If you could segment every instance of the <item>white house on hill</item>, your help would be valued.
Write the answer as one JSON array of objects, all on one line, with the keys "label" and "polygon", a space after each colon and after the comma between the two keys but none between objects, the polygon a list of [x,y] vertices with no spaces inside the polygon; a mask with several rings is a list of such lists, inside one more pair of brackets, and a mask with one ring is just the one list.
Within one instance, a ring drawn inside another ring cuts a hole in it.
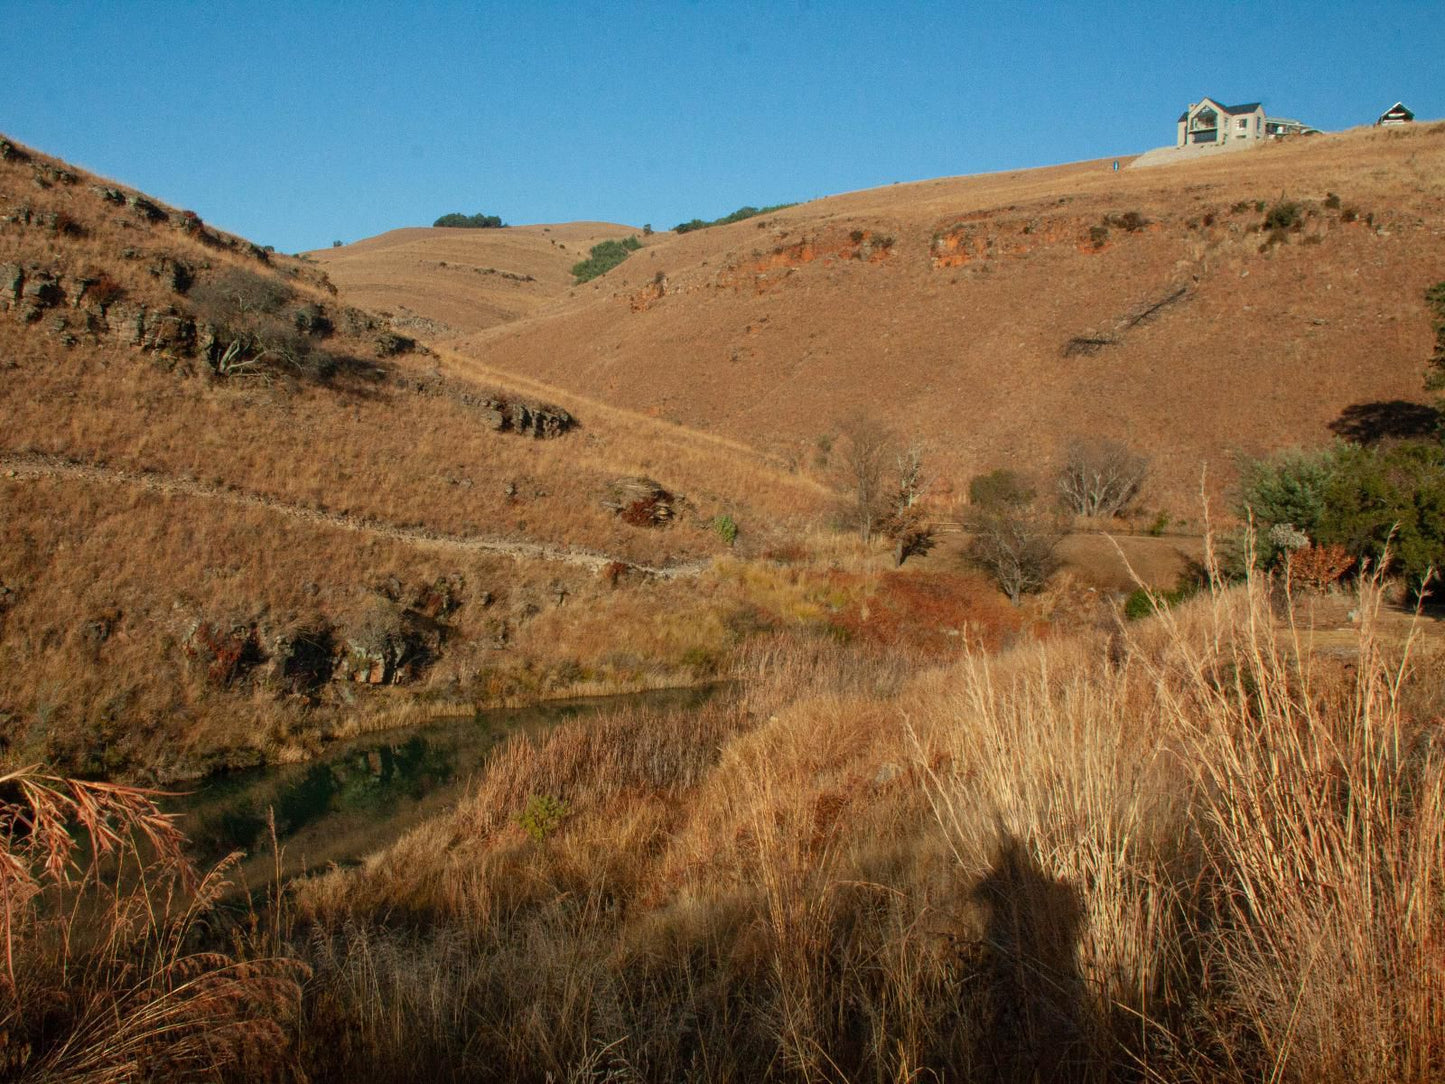
[{"label": "white house on hill", "polygon": [[1211,98],[1205,98],[1197,103],[1192,103],[1178,119],[1176,147],[1196,149],[1223,147],[1236,148],[1260,144],[1266,140],[1302,134],[1314,134],[1318,131],[1294,119],[1269,117],[1260,102],[1226,106]]},{"label": "white house on hill", "polygon": [[1231,106],[1225,106],[1210,98],[1204,98],[1201,102],[1191,104],[1178,119],[1176,147],[1214,146],[1238,142],[1253,142],[1264,139],[1265,112],[1261,103],[1257,102]]}]

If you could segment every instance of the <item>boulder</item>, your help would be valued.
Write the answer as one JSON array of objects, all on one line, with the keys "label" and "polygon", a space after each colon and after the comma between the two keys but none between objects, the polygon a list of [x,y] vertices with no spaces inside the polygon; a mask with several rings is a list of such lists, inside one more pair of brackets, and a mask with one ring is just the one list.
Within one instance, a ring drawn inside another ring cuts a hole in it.
[{"label": "boulder", "polygon": [[378,357],[389,357],[414,351],[417,345],[415,340],[397,333],[388,331],[378,336],[375,340],[375,348]]},{"label": "boulder", "polygon": [[602,502],[602,506],[614,512],[629,525],[643,527],[664,526],[676,516],[676,506],[684,499],[666,490],[658,483],[650,478],[635,476],[616,479],[609,484],[608,495]]}]

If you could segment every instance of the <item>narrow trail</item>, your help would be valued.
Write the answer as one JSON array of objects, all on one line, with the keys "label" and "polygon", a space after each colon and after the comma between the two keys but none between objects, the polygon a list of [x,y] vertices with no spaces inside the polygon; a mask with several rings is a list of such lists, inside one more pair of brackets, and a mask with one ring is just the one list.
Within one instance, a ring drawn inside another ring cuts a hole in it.
[{"label": "narrow trail", "polygon": [[543,560],[588,568],[598,572],[611,564],[664,580],[696,577],[712,563],[708,559],[663,567],[646,565],[594,551],[479,535],[452,535],[401,526],[349,514],[327,512],[291,504],[272,497],[222,488],[174,476],[96,465],[45,454],[0,452],[0,471],[11,477],[80,479],[100,485],[132,487],[163,494],[218,502],[237,507],[256,508],[292,519],[447,552],[495,554],[521,560]]}]

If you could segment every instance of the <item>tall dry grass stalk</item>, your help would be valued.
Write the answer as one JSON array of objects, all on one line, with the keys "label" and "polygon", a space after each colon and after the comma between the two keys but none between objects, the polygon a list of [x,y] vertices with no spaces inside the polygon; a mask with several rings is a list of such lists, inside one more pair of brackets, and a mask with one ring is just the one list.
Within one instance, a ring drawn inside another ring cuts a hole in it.
[{"label": "tall dry grass stalk", "polygon": [[0,980],[0,1076],[18,1081],[81,1082],[215,1078],[227,1072],[254,1079],[284,1079],[292,1062],[287,1053],[305,967],[289,959],[216,952],[201,946],[223,889],[229,861],[200,876],[183,855],[183,839],[171,817],[157,810],[154,791],[67,779],[25,767],[0,774],[0,901],[3,905],[5,970]]},{"label": "tall dry grass stalk", "polygon": [[970,659],[947,708],[961,725],[927,727],[919,751],[950,766],[931,775],[930,792],[959,866],[978,880],[988,914],[984,948],[1002,966],[1031,977],[1011,990],[1014,1057],[1030,1069],[1100,1079],[1131,1062],[1153,1079],[1434,1080],[1445,1067],[1445,970],[1438,951],[1444,927],[1438,869],[1445,847],[1439,720],[1413,717],[1402,694],[1412,675],[1411,641],[1388,648],[1376,635],[1383,591],[1378,576],[1361,583],[1359,653],[1348,664],[1308,654],[1299,631],[1276,613],[1269,582],[1253,576],[1246,585],[1161,615],[1107,652],[1054,645],[1004,659]]},{"label": "tall dry grass stalk", "polygon": [[[1414,644],[1392,644],[1376,634],[1380,584],[1364,584],[1360,644],[1349,658],[1310,654],[1268,582],[1254,578],[1138,624],[921,671],[890,654],[820,641],[761,641],[742,666],[737,698],[678,716],[631,713],[573,724],[500,750],[456,813],[423,827],[361,871],[318,878],[299,891],[318,975],[307,1037],[309,1072],[337,1080],[359,1066],[388,1066],[380,1079],[403,1079],[408,1064],[454,1078],[563,1079],[582,1071],[616,1080],[971,1080],[1428,1081],[1445,1070],[1440,863],[1445,826],[1437,699]],[[569,813],[546,838],[529,838],[516,821],[532,794],[563,801]]]}]

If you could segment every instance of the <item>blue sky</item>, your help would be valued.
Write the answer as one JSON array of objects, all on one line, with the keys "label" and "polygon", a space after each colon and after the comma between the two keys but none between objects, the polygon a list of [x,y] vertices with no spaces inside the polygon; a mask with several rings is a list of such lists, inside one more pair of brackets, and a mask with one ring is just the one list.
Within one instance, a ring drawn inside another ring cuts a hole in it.
[{"label": "blue sky", "polygon": [[208,221],[288,252],[353,240],[455,211],[494,213],[512,223],[598,219],[665,228],[692,217],[904,181],[1133,153],[1171,142],[1177,113],[1205,94],[1231,102],[1263,100],[1268,110],[1332,130],[1368,122],[1399,98],[1423,118],[1445,118],[1445,12],[1431,3],[979,3],[718,2],[449,4],[56,2],[0,0],[7,47],[0,68],[0,132],[198,213]]}]

